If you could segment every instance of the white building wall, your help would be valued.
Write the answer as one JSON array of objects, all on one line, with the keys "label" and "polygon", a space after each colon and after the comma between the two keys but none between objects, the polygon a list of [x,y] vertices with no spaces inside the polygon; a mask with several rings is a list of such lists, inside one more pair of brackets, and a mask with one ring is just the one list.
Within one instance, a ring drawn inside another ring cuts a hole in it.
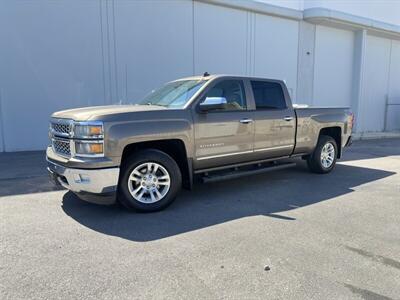
[{"label": "white building wall", "polygon": [[298,40],[299,22],[260,14],[255,14],[254,41],[254,71],[251,75],[262,77],[280,79],[285,80],[290,94],[296,100],[297,82],[297,68],[298,46]]},{"label": "white building wall", "polygon": [[350,31],[323,26],[318,25],[316,28],[314,68],[313,101],[313,105],[324,106],[328,106],[333,105],[349,107],[352,105],[353,87],[353,72],[354,40],[354,32]]},{"label": "white building wall", "polygon": [[247,74],[248,56],[248,17],[249,13],[245,11],[202,3],[194,2],[194,68],[196,74],[202,74],[206,71],[210,73],[239,74]]},{"label": "white building wall", "polygon": [[390,67],[389,76],[388,99],[387,113],[386,124],[386,128],[384,129],[391,130],[400,129],[400,41],[392,40],[391,48]]},{"label": "white building wall", "polygon": [[[148,1],[132,1],[126,0],[117,2],[108,8],[109,20],[115,20],[115,28],[112,27],[111,37],[115,38],[111,42],[111,57],[116,50],[116,65],[111,58],[111,79],[112,83],[116,82],[118,86],[116,91],[117,95],[113,95],[112,102],[132,103],[139,100],[150,91],[169,81],[179,78],[193,75],[194,62],[193,51],[193,11],[191,2],[178,0],[170,1],[159,1],[155,3]],[[115,69],[117,73],[117,79],[113,75]]]},{"label": "white building wall", "polygon": [[367,35],[367,41],[364,80],[364,91],[360,114],[361,114],[361,130],[365,132],[376,131],[382,131],[384,128],[386,98],[388,95],[388,91],[391,48],[391,40],[383,38]]},{"label": "white building wall", "polygon": [[[385,127],[386,98],[398,99],[400,95],[400,38],[380,36],[364,35],[361,27],[335,28],[329,24],[317,25],[304,21],[296,9],[303,9],[306,5],[301,1],[278,2],[293,9],[284,16],[270,15],[266,12],[236,8],[190,0],[152,1],[82,1],[78,0],[38,1],[21,0],[17,1],[0,1],[0,118],[0,151],[10,151],[43,149],[47,145],[48,118],[53,111],[82,106],[133,102],[164,82],[177,78],[205,72],[241,74],[285,79],[295,102],[329,106],[346,105],[354,107],[358,122],[358,131],[382,131]],[[400,129],[400,105],[388,108],[387,129]],[[360,86],[359,94],[353,87]]]},{"label": "white building wall", "polygon": [[103,91],[101,39],[101,28],[98,3],[93,1],[0,1],[0,91],[2,132],[4,141],[3,150],[10,151],[41,149],[48,143],[47,133],[49,116],[52,112],[66,108],[103,104],[105,100]]}]

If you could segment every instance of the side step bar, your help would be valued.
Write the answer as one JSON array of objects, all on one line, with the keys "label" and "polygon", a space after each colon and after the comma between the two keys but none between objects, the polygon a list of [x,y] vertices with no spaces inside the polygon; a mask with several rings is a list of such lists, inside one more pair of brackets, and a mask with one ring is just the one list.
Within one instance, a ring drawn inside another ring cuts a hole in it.
[{"label": "side step bar", "polygon": [[296,166],[296,163],[292,162],[287,162],[289,163],[284,163],[276,164],[269,166],[259,167],[254,169],[248,170],[237,170],[220,174],[207,174],[201,178],[204,183],[211,182],[215,182],[225,180],[233,179],[245,176],[258,174],[265,173],[271,171],[279,170],[288,168]]}]

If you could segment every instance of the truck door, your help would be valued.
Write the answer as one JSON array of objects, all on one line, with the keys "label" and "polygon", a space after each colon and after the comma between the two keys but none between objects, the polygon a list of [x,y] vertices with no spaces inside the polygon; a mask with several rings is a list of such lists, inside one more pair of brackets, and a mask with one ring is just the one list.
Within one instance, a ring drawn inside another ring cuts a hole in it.
[{"label": "truck door", "polygon": [[250,80],[251,87],[256,108],[254,116],[255,125],[254,144],[254,154],[256,158],[269,158],[287,156],[291,154],[293,150],[295,142],[296,117],[286,88],[281,81],[267,80]]},{"label": "truck door", "polygon": [[[251,159],[253,148],[253,143],[254,127],[253,116],[254,112],[248,110],[247,99],[243,81],[241,79],[229,78],[216,80],[200,98],[193,111],[195,143],[195,152],[194,165],[196,169],[201,169],[241,162]],[[199,104],[209,97],[221,97],[225,98],[227,103],[225,107],[218,109],[205,112],[199,111]]]}]

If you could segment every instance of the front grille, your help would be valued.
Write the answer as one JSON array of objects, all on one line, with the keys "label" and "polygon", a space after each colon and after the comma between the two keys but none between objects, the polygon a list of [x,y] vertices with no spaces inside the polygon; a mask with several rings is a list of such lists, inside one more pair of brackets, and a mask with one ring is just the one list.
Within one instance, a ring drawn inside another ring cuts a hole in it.
[{"label": "front grille", "polygon": [[51,121],[51,128],[54,134],[54,135],[65,136],[69,136],[71,131],[72,131],[72,123],[70,120],[66,120],[60,119],[59,120],[55,120]]},{"label": "front grille", "polygon": [[52,141],[52,146],[54,151],[58,154],[64,156],[71,156],[70,141],[70,140],[65,139],[53,138]]}]

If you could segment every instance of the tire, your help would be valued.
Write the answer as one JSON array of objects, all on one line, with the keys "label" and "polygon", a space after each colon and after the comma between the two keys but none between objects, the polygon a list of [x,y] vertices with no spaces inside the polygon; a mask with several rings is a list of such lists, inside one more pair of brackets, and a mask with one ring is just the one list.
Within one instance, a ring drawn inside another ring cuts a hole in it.
[{"label": "tire", "polygon": [[[331,172],[335,166],[337,158],[337,153],[338,153],[336,141],[330,136],[320,135],[317,145],[312,154],[308,157],[307,162],[310,171],[315,173],[324,174]],[[328,154],[332,149],[333,146],[333,154]]]},{"label": "tire", "polygon": [[127,208],[143,212],[152,212],[161,210],[172,204],[181,188],[182,182],[182,177],[179,167],[173,158],[161,151],[154,149],[147,149],[134,153],[126,159],[122,166],[118,190],[118,199],[121,204]]}]

